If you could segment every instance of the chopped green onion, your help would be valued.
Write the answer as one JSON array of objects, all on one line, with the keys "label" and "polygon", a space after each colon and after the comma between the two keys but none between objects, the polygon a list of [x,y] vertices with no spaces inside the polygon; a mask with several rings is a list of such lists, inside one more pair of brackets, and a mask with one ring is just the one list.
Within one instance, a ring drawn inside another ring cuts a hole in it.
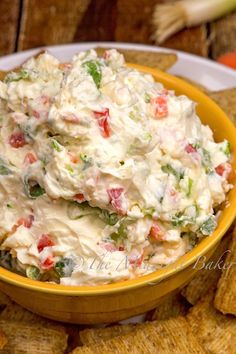
[{"label": "chopped green onion", "polygon": [[193,180],[190,178],[188,178],[188,188],[186,196],[189,197],[191,196],[193,184]]},{"label": "chopped green onion", "polygon": [[184,175],[184,173],[182,172],[180,172],[174,169],[170,164],[167,164],[163,166],[162,165],[161,170],[164,172],[168,174],[170,174],[174,175],[177,179],[178,181],[182,179],[183,179]]},{"label": "chopped green onion", "polygon": [[117,242],[118,240],[127,238],[127,230],[125,226],[126,225],[121,224],[118,229],[117,232],[112,233],[110,236],[113,241]]},{"label": "chopped green onion", "polygon": [[38,268],[34,266],[28,266],[26,269],[26,276],[31,279],[36,280],[40,279],[41,274],[39,268]]},{"label": "chopped green onion", "polygon": [[12,209],[13,207],[14,206],[10,203],[5,204],[7,205],[7,208]]},{"label": "chopped green onion", "polygon": [[225,140],[222,144],[221,151],[228,157],[230,157],[231,151],[231,149],[229,141]]},{"label": "chopped green onion", "polygon": [[157,210],[153,207],[149,207],[151,208],[142,208],[142,210],[141,210],[144,215],[147,216],[152,217],[153,215],[156,211]]},{"label": "chopped green onion", "polygon": [[35,199],[40,196],[44,194],[45,192],[45,191],[38,183],[37,185],[31,186],[30,189],[30,196],[33,198],[31,199]]},{"label": "chopped green onion", "polygon": [[70,258],[65,258],[67,257],[63,258],[55,264],[55,269],[59,276],[62,277],[67,277],[71,276],[72,273],[75,266],[75,265],[74,261]]},{"label": "chopped green onion", "polygon": [[124,217],[118,222],[120,223],[118,227],[117,232],[113,232],[110,236],[111,239],[116,242],[119,240],[122,240],[127,238],[127,226],[135,221],[132,218],[128,217]]},{"label": "chopped green onion", "polygon": [[40,196],[44,194],[45,194],[45,190],[36,182],[38,181],[31,180],[27,177],[29,176],[25,176],[24,181],[24,187],[26,195],[31,199],[35,199]]},{"label": "chopped green onion", "polygon": [[200,228],[200,232],[204,235],[209,235],[213,232],[217,225],[217,223],[214,216],[212,215],[208,217],[203,223]]},{"label": "chopped green onion", "polygon": [[92,166],[93,160],[90,156],[89,158],[86,154],[81,153],[80,155],[80,159],[84,162],[84,165],[83,170],[84,170]]},{"label": "chopped green onion", "polygon": [[66,164],[65,167],[67,171],[71,174],[75,173],[74,172],[74,169],[70,166],[72,165]]},{"label": "chopped green onion", "polygon": [[58,141],[54,139],[51,139],[51,147],[58,152],[61,152],[63,149],[62,145],[58,143]]},{"label": "chopped green onion", "polygon": [[177,227],[181,226],[185,226],[189,224],[193,224],[194,222],[194,218],[192,217],[188,217],[190,216],[183,215],[183,213],[177,213],[177,214],[173,216],[171,221],[173,226]]},{"label": "chopped green onion", "polygon": [[110,213],[109,211],[102,209],[100,213],[99,214],[99,218],[103,220],[106,224],[113,226],[114,225],[118,222],[119,218],[117,214],[115,213]]},{"label": "chopped green onion", "polygon": [[196,142],[196,143],[191,144],[195,149],[199,149],[201,146],[200,142]]},{"label": "chopped green onion", "polygon": [[209,174],[212,172],[212,163],[210,153],[204,148],[202,148],[202,155],[201,153],[202,160],[202,164],[205,168],[206,173]]},{"label": "chopped green onion", "polygon": [[141,118],[140,114],[138,110],[134,108],[134,110],[130,112],[129,111],[129,116],[133,121],[138,122],[139,122]]},{"label": "chopped green onion", "polygon": [[72,220],[80,219],[82,217],[95,214],[96,213],[98,208],[91,208],[87,202],[82,203],[72,202],[68,202],[67,213],[68,217]]},{"label": "chopped green onion", "polygon": [[100,88],[101,78],[102,80],[102,75],[101,66],[99,62],[95,60],[90,60],[83,63],[82,66],[85,67],[88,73],[92,77],[95,84],[98,89]]},{"label": "chopped green onion", "polygon": [[194,26],[214,20],[230,12],[236,8],[236,0],[183,0],[181,1],[177,1],[173,3],[167,4],[160,4],[156,5],[153,16],[153,24],[155,28],[155,31],[153,36],[157,43],[161,43],[174,34],[186,27]]},{"label": "chopped green onion", "polygon": [[144,94],[144,99],[145,103],[150,103],[151,99],[151,96],[147,93]]}]

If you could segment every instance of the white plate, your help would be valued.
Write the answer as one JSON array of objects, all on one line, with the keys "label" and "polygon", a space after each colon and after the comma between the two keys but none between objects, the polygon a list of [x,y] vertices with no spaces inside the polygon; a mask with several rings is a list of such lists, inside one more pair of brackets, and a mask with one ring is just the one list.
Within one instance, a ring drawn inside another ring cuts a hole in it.
[{"label": "white plate", "polygon": [[236,87],[236,70],[233,70],[210,60],[178,51],[175,51],[171,49],[167,49],[154,46],[111,42],[89,42],[91,43],[86,43],[62,45],[39,48],[13,54],[0,58],[0,69],[5,70],[11,69],[19,65],[25,60],[41,50],[46,48],[61,61],[69,61],[74,54],[80,51],[86,50],[97,46],[139,50],[158,52],[175,52],[178,56],[178,61],[169,71],[171,74],[184,76],[197,82],[214,91],[225,89],[225,88]]}]

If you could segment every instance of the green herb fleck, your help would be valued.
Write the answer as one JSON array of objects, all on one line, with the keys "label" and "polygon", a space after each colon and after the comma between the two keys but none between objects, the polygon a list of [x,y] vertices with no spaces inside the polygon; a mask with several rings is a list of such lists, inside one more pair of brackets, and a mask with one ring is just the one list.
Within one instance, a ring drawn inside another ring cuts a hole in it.
[{"label": "green herb fleck", "polygon": [[208,217],[203,223],[200,228],[200,232],[204,235],[209,235],[213,232],[217,225],[216,221],[213,215],[212,215]]},{"label": "green herb fleck", "polygon": [[46,157],[44,157],[40,159],[41,162],[44,168],[46,165],[47,165],[48,161]]},{"label": "green herb fleck", "polygon": [[126,163],[122,160],[118,162],[120,163],[121,167],[122,166]]},{"label": "green herb fleck", "polygon": [[102,80],[102,75],[101,66],[99,62],[95,60],[90,60],[83,63],[82,66],[85,67],[88,73],[92,77],[95,84],[98,89],[100,88],[101,78]]},{"label": "green herb fleck", "polygon": [[30,72],[28,70],[24,69],[23,69],[18,72],[11,72],[5,76],[4,81],[6,83],[14,82],[22,80],[26,80],[30,79]]},{"label": "green herb fleck", "polygon": [[7,205],[7,208],[12,209],[13,207],[14,206],[10,203],[5,204]]},{"label": "green herb fleck", "polygon": [[200,142],[196,142],[192,144],[191,144],[195,149],[199,149],[201,146]]},{"label": "green herb fleck", "polygon": [[152,134],[148,132],[146,134],[145,132],[144,139],[149,141],[150,140],[152,139]]}]

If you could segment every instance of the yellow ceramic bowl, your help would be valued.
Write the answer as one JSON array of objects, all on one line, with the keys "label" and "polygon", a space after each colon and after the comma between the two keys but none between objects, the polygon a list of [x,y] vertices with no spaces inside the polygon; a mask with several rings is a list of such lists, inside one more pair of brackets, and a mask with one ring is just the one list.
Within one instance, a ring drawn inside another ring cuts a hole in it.
[{"label": "yellow ceramic bowl", "polygon": [[[14,300],[22,306],[39,314],[53,319],[75,323],[97,323],[118,321],[142,313],[153,308],[168,294],[178,289],[188,282],[203,264],[212,254],[218,243],[234,219],[236,212],[236,187],[229,192],[229,205],[223,211],[217,228],[213,234],[205,239],[190,252],[183,256],[175,263],[162,269],[136,279],[102,286],[79,286],[71,287],[34,281],[0,268],[0,288]],[[156,80],[163,83],[166,88],[175,90],[177,95],[184,94],[197,103],[197,112],[204,124],[208,124],[213,131],[216,142],[227,138],[231,144],[233,155],[233,168],[236,169],[236,129],[224,112],[208,97],[196,88],[181,80],[166,73],[142,66],[130,64],[133,68],[153,75]]]}]

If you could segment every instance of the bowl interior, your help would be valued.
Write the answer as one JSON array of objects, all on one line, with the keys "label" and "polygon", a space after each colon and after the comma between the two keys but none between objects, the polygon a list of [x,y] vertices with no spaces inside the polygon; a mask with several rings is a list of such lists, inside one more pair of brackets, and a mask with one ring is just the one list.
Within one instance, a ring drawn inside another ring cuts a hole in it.
[{"label": "bowl interior", "polygon": [[[228,195],[228,204],[224,209],[219,219],[218,227],[211,236],[204,238],[194,249],[183,256],[176,262],[162,269],[141,277],[131,280],[119,282],[107,285],[91,286],[66,286],[62,285],[45,283],[29,279],[11,272],[0,267],[0,279],[6,282],[22,287],[29,288],[33,290],[64,295],[76,296],[81,295],[94,295],[122,291],[159,282],[163,279],[172,275],[178,271],[191,265],[201,256],[214,247],[227,230],[233,221],[236,215],[236,191],[235,184],[236,178],[234,173],[231,182],[234,186]],[[232,160],[233,170],[236,171],[236,128],[223,111],[208,97],[195,87],[182,80],[161,71],[134,64],[129,64],[129,66],[149,74],[153,75],[156,80],[162,83],[167,88],[175,91],[176,95],[187,95],[189,98],[197,103],[197,113],[203,123],[209,125],[213,131],[215,140],[220,141],[226,139],[230,142],[232,150]]]}]

